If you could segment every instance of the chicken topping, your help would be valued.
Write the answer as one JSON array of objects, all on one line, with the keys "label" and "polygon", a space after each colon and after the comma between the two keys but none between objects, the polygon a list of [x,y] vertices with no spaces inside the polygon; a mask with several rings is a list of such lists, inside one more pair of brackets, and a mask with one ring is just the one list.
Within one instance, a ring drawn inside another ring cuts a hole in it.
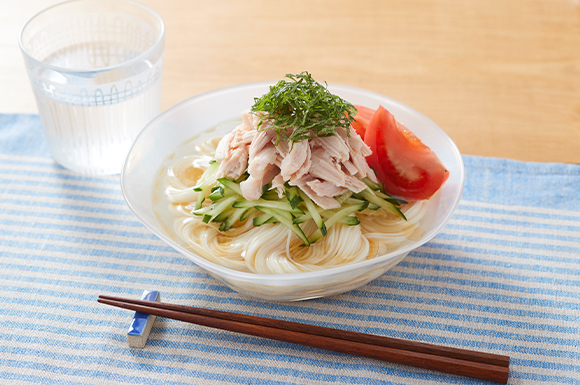
[{"label": "chicken topping", "polygon": [[240,184],[244,198],[251,201],[260,198],[264,184],[272,183],[272,187],[281,197],[284,193],[284,183],[301,188],[316,204],[325,209],[341,207],[339,203],[334,197],[349,190],[358,193],[365,189],[366,185],[358,179],[366,177],[376,182],[376,175],[368,165],[365,158],[372,152],[355,131],[351,130],[349,136],[344,128],[336,128],[336,135],[302,140],[297,142],[280,141],[276,146],[277,139],[275,130],[270,129],[272,122],[264,118],[264,113],[244,113],[242,123],[220,141],[216,150],[216,159],[220,164],[217,176],[238,179],[247,168],[249,175],[248,179]]}]

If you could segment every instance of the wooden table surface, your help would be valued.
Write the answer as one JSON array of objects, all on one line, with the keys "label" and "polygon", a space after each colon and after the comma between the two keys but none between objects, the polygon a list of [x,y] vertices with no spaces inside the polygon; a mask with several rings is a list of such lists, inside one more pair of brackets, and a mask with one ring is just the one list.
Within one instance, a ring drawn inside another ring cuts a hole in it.
[{"label": "wooden table surface", "polygon": [[[295,0],[290,2],[259,0],[141,0],[160,13],[166,24],[166,53],[163,77],[162,109],[166,109],[186,98],[215,88],[251,81],[281,79],[285,74],[308,70],[316,79],[362,87],[395,98],[427,115],[449,134],[464,154],[498,157],[530,161],[580,163],[580,4],[578,0],[464,0],[415,0],[409,1],[377,0]],[[0,0],[0,113],[37,113],[36,107],[17,42],[21,25],[35,13],[60,1],[52,0]]]}]

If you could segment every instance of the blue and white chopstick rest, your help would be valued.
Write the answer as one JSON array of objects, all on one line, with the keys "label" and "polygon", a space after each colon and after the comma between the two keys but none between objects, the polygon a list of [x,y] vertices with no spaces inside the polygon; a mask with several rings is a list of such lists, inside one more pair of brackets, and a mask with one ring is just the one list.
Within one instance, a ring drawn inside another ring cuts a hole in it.
[{"label": "blue and white chopstick rest", "polygon": [[[129,347],[134,348],[142,349],[145,345],[156,317],[157,316],[136,312],[135,311],[127,336]],[[146,290],[143,293],[141,300],[160,302],[160,291],[150,291]]]}]

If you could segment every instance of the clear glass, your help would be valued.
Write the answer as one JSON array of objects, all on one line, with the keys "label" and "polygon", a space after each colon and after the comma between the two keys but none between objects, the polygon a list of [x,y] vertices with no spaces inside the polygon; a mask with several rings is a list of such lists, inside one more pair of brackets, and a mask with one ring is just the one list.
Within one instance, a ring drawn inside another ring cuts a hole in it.
[{"label": "clear glass", "polygon": [[195,254],[182,242],[155,212],[154,192],[163,165],[176,155],[176,149],[196,136],[217,126],[240,119],[241,113],[253,104],[254,98],[266,93],[273,82],[259,82],[234,86],[205,93],[186,100],[166,111],[149,123],[136,140],[127,158],[121,176],[121,187],[127,204],[135,214],[154,234],[232,289],[246,295],[263,300],[276,301],[293,301],[333,295],[355,289],[378,277],[401,261],[408,253],[432,239],[447,223],[458,205],[462,194],[464,181],[464,167],[459,151],[451,139],[431,120],[417,111],[395,100],[377,93],[358,88],[335,84],[329,84],[330,91],[353,103],[375,108],[382,104],[403,124],[411,130],[438,155],[450,173],[449,178],[440,191],[429,201],[426,215],[421,225],[425,231],[420,238],[392,252],[364,261],[326,270],[296,274],[276,275],[256,274],[241,272],[217,265]]},{"label": "clear glass", "polygon": [[120,172],[125,158],[134,140],[148,122],[160,112],[160,104],[164,43],[164,24],[159,15],[149,7],[130,0],[74,0],[53,6],[37,14],[24,25],[20,37],[20,43],[49,149],[56,161],[66,168],[82,174],[95,175],[115,174]]}]

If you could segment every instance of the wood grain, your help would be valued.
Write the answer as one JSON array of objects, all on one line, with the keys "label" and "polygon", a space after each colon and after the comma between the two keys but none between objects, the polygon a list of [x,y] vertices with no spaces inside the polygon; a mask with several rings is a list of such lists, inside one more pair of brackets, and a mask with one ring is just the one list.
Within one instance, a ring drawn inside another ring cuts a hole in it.
[{"label": "wood grain", "polygon": [[[218,0],[212,1],[166,0],[142,0],[160,13],[166,23],[166,56],[163,82],[162,109],[167,108],[193,95],[216,88],[244,82],[280,78],[288,72],[310,71],[317,79],[363,87],[395,98],[426,114],[449,134],[464,154],[498,157],[530,161],[580,163],[580,4],[575,0],[454,1],[450,0],[385,1],[381,0],[297,0],[289,3],[260,0]],[[35,112],[36,108],[17,43],[18,30],[28,17],[56,1],[52,0],[31,0],[27,2],[2,2],[0,8],[0,45],[0,112]]]}]

